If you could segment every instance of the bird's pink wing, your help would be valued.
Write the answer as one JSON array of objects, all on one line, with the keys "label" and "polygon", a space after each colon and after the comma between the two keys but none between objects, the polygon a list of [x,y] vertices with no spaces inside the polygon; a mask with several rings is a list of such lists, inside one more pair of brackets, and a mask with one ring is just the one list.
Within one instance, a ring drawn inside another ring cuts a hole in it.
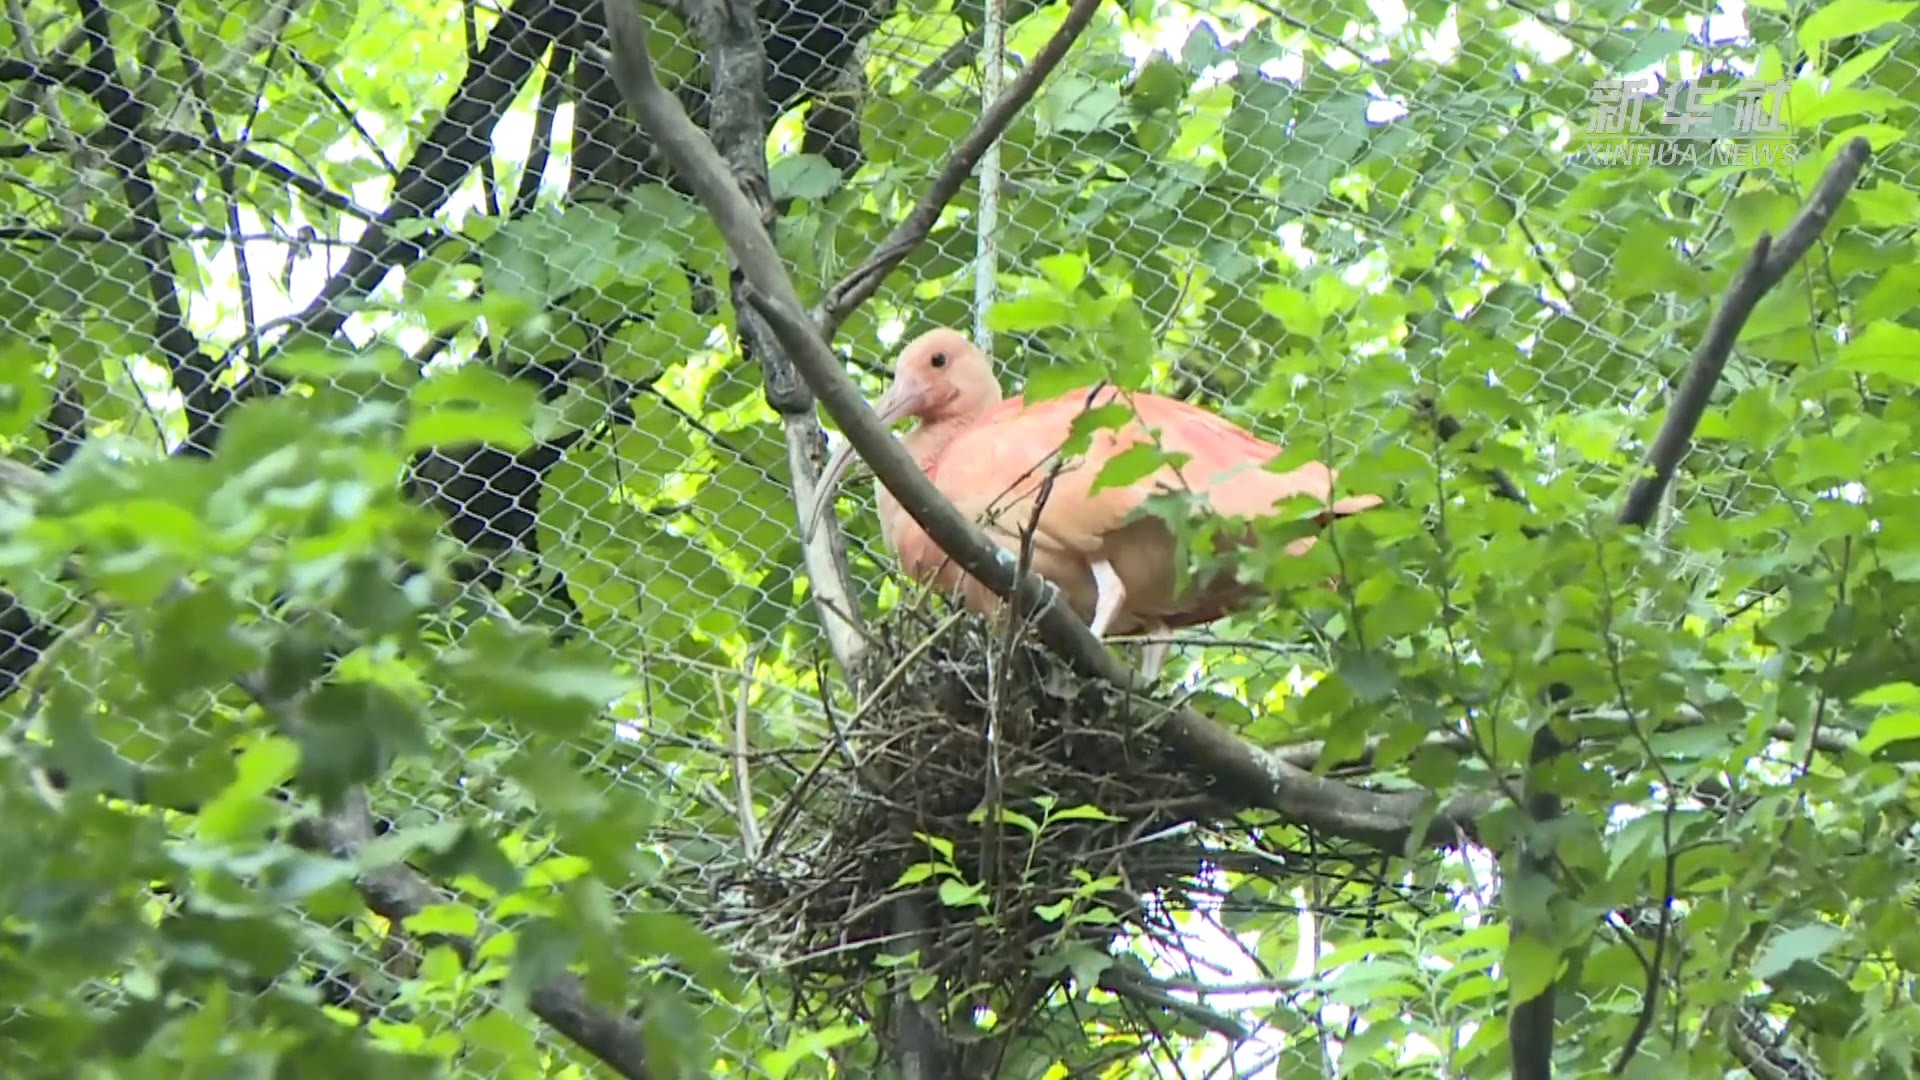
[{"label": "bird's pink wing", "polygon": [[[1187,488],[1207,497],[1218,512],[1239,516],[1263,515],[1280,499],[1307,492],[1326,498],[1333,480],[1329,469],[1315,461],[1283,475],[1267,472],[1261,467],[1281,450],[1220,417],[1177,400],[1145,394],[1126,395],[1139,418],[1117,430],[1095,431],[1089,451],[1055,476],[1039,522],[1040,540],[1090,554],[1157,490]],[[1033,522],[1034,498],[1056,459],[1053,452],[1065,443],[1074,418],[1089,406],[1086,392],[1073,392],[1029,406],[1019,397],[1004,400],[930,462],[929,474],[961,511],[999,531],[1016,534]],[[1166,466],[1130,485],[1093,492],[1092,483],[1108,460],[1132,446],[1153,441],[1156,428],[1161,448],[1190,456],[1178,471]],[[1335,504],[1336,512],[1351,512],[1380,500],[1367,496]],[[1093,400],[1095,406],[1115,402],[1118,392],[1107,387]]]}]

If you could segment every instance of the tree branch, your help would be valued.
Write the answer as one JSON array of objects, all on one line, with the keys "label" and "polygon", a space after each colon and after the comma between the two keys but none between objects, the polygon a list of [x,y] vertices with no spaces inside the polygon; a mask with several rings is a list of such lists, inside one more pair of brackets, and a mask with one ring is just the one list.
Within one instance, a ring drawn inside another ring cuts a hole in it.
[{"label": "tree branch", "polygon": [[206,138],[185,132],[167,130],[151,133],[154,153],[206,153],[221,161],[229,160],[285,184],[330,210],[370,223],[378,220],[379,216],[354,202],[350,197],[334,191],[317,178],[304,174],[249,147],[229,143],[223,140]]},{"label": "tree branch", "polygon": [[1739,334],[1760,299],[1782,279],[1813,245],[1856,183],[1871,152],[1870,144],[1862,136],[1845,145],[1817,184],[1810,199],[1776,242],[1764,232],[1730,287],[1705,336],[1691,358],[1687,372],[1649,453],[1648,473],[1634,483],[1616,519],[1623,525],[1642,527],[1648,524],[1687,450]]},{"label": "tree branch", "polygon": [[[686,0],[682,13],[702,43],[710,79],[706,114],[712,149],[725,159],[734,193],[754,219],[754,235],[770,238],[779,216],[771,195],[766,156],[769,129],[765,39],[753,0]],[[796,372],[788,349],[747,299],[749,287],[738,250],[734,251],[729,276],[734,313],[742,350],[760,365],[766,403],[780,416],[787,449],[794,519],[799,525],[817,486],[825,443],[808,385]],[[837,528],[801,537],[819,621],[838,664],[850,672],[865,645],[842,534]],[[893,994],[895,1051],[904,1080],[942,1080],[957,1075],[958,1053],[929,1004],[916,1000],[902,988]],[[638,16],[626,0],[607,3],[614,48],[610,66],[623,94],[627,94],[621,34],[637,29]],[[896,899],[890,916],[904,936],[896,945],[902,952],[922,948],[923,930],[912,900]]]},{"label": "tree branch", "polygon": [[[287,322],[290,337],[308,335],[331,338],[348,319],[347,301],[370,294],[390,270],[410,265],[424,255],[428,246],[419,239],[395,236],[394,229],[401,221],[433,214],[491,149],[490,134],[550,46],[579,16],[562,0],[519,0],[497,20],[475,63],[471,63],[438,122],[400,170],[388,206],[366,230],[339,270],[305,309]],[[209,450],[226,404],[203,395],[197,406],[208,416],[208,435],[194,445],[202,452]],[[244,341],[231,348],[222,363],[231,361],[249,346]]]},{"label": "tree branch", "polygon": [[[1314,770],[1325,764],[1335,772],[1370,770],[1380,747],[1388,741],[1386,736],[1370,736],[1359,749],[1330,763],[1326,762],[1326,741],[1318,740],[1283,744],[1270,749],[1284,760],[1303,769]],[[1620,724],[1627,722],[1628,716],[1621,710],[1596,709],[1590,712],[1575,713],[1569,718],[1578,726],[1576,746],[1598,743],[1603,737],[1600,732],[1617,733]],[[1418,745],[1471,755],[1479,752],[1473,738],[1457,731],[1444,730],[1429,733]],[[1833,755],[1846,755],[1857,748],[1859,738],[1851,732],[1824,730],[1814,736],[1812,743],[1814,750]],[[1675,710],[1670,718],[1658,724],[1657,730],[1664,732],[1700,727],[1709,722],[1704,715],[1692,707],[1682,707]],[[1793,744],[1801,733],[1791,721],[1781,721],[1768,727],[1766,733],[1771,740],[1786,744]]]},{"label": "tree branch", "polygon": [[[580,979],[565,973],[537,987],[530,996],[529,1007],[541,1019],[628,1080],[649,1080],[654,1074],[649,1066],[640,1023],[593,1006]],[[445,895],[428,879],[404,864],[395,863],[362,872],[355,883],[370,909],[397,926],[429,906],[445,901]],[[363,849],[374,839],[373,823],[364,793],[355,789],[339,812],[307,818],[296,826],[295,839],[302,846],[350,863],[358,860]],[[473,944],[466,939],[436,936],[433,941],[450,946],[464,963],[471,961]]]},{"label": "tree branch", "polygon": [[0,82],[24,82],[39,86],[62,86],[90,95],[98,93],[112,82],[110,74],[101,72],[95,66],[60,62],[35,63],[29,60],[0,60]]},{"label": "tree branch", "polygon": [[1115,964],[1102,971],[1097,981],[1100,988],[1130,1001],[1143,1008],[1164,1010],[1177,1018],[1197,1025],[1234,1043],[1244,1042],[1252,1035],[1241,1022],[1198,1003],[1176,996],[1174,987],[1156,980],[1134,965]]},{"label": "tree branch", "polygon": [[[1811,198],[1782,235],[1777,249],[1770,235],[1763,233],[1733,280],[1691,361],[1688,370],[1649,453],[1647,473],[1631,487],[1615,519],[1621,525],[1643,529],[1651,520],[1675,474],[1740,333],[1759,300],[1806,254],[1856,183],[1870,153],[1870,143],[1858,137],[1844,147],[1818,183]],[[1524,808],[1534,824],[1531,838],[1522,844],[1520,873],[1549,881],[1552,857],[1541,837],[1564,810],[1558,794],[1540,784],[1541,775],[1567,749],[1552,727],[1571,698],[1571,688],[1557,683],[1548,690],[1557,712],[1539,727],[1531,742]],[[1514,1080],[1551,1080],[1557,987],[1551,982],[1536,997],[1514,1004],[1509,1029],[1509,1048]],[[1512,933],[1543,936],[1530,917],[1514,914]]]},{"label": "tree branch", "polygon": [[102,134],[107,156],[119,178],[123,197],[135,226],[143,234],[137,245],[153,310],[153,340],[177,390],[185,397],[189,432],[195,427],[197,395],[212,384],[218,364],[200,350],[198,339],[186,325],[176,285],[168,243],[160,233],[161,219],[158,195],[148,164],[146,132],[149,114],[144,103],[119,83],[109,13],[102,0],[80,0],[79,7],[88,53],[91,93],[106,119]]},{"label": "tree branch", "polygon": [[63,227],[0,227],[0,241],[27,243],[76,244],[124,243],[137,244],[155,235],[171,242],[208,241],[227,243],[265,242],[287,244],[302,242],[317,246],[344,246],[346,242],[327,237],[317,237],[298,242],[294,237],[265,233],[247,233],[227,228],[199,227],[153,230],[137,228],[106,229],[94,226],[67,226]]},{"label": "tree branch", "polygon": [[875,248],[866,260],[829,289],[816,317],[821,336],[829,343],[847,317],[876,292],[883,281],[930,233],[949,202],[957,195],[984,153],[1001,135],[1026,105],[1090,23],[1102,0],[1074,0],[1059,29],[960,143],[914,209]]},{"label": "tree branch", "polygon": [[[769,184],[766,149],[770,124],[767,101],[765,37],[753,0],[687,0],[682,11],[703,44],[710,78],[708,113],[713,146],[725,159],[739,190],[749,196],[761,234],[770,235],[777,219]],[[765,401],[782,419],[796,523],[812,501],[826,447],[811,392],[782,345],[743,296],[744,279],[736,263],[729,276],[739,338],[745,351],[761,368]],[[843,534],[836,528],[803,538],[803,558],[811,580],[817,615],[835,658],[844,670],[850,670],[864,643]]]},{"label": "tree branch", "polygon": [[574,60],[574,51],[564,40],[554,44],[548,58],[545,74],[538,93],[535,117],[528,154],[514,198],[506,210],[507,217],[516,218],[529,213],[536,205],[542,180],[551,158],[554,127]]},{"label": "tree branch", "polygon": [[[638,15],[621,2],[603,0],[614,44],[612,68],[631,107],[716,222],[746,279],[748,301],[761,313],[819,399],[887,489],[955,562],[1001,597],[1012,599],[1018,614],[1035,616],[1043,640],[1081,672],[1125,688],[1136,688],[1138,676],[1120,664],[1064,605],[1054,603],[1057,591],[1032,574],[1016,575],[1015,563],[936,490],[865,403],[797,297],[791,281],[755,211],[707,139],[655,77]],[[1312,776],[1276,755],[1248,743],[1189,709],[1168,712],[1161,734],[1191,766],[1210,777],[1217,796],[1245,805],[1269,808],[1295,821],[1398,854],[1414,842],[1450,845],[1473,829],[1469,802],[1443,809],[1429,830],[1416,836],[1415,825],[1427,808],[1429,792],[1377,793]]]}]

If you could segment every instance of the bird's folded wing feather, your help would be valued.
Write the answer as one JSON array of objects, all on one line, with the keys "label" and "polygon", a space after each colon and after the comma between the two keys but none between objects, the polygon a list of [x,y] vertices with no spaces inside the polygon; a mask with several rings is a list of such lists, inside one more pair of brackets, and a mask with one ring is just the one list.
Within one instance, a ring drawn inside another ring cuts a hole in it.
[{"label": "bird's folded wing feather", "polygon": [[[1121,395],[1106,387],[1090,403],[1087,394],[1077,391],[1029,406],[1019,397],[1004,400],[927,465],[930,476],[964,514],[993,530],[1017,535],[1034,524],[1033,501],[1060,459],[1057,450],[1067,441],[1074,418],[1091,406],[1130,402],[1138,418],[1115,429],[1094,431],[1088,451],[1058,468],[1038,522],[1036,542],[1058,544],[1088,554],[1099,548],[1100,538],[1117,529],[1157,491],[1187,489],[1207,497],[1217,512],[1238,516],[1264,515],[1278,500],[1303,493],[1329,498],[1333,477],[1327,466],[1314,461],[1286,473],[1271,473],[1261,467],[1281,450],[1220,417],[1174,399],[1142,394]],[[1132,446],[1156,441],[1163,450],[1188,457],[1178,470],[1166,465],[1129,485],[1091,490],[1105,463]],[[1358,509],[1379,501],[1369,496],[1335,503],[1336,510]]]}]

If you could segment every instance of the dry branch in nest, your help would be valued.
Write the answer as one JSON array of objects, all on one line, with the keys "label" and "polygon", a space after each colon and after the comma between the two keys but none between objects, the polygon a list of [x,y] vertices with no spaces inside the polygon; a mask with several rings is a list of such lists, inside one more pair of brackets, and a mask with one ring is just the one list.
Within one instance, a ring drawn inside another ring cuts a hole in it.
[{"label": "dry branch in nest", "polygon": [[973,614],[937,615],[900,608],[876,627],[860,685],[874,688],[868,701],[836,730],[839,750],[789,809],[811,820],[781,832],[819,836],[811,845],[793,838],[782,845],[790,872],[761,877],[754,890],[757,927],[802,996],[821,995],[865,1013],[860,999],[873,979],[890,977],[882,955],[896,929],[890,913],[904,899],[924,912],[919,956],[907,976],[934,975],[933,1001],[991,1005],[1009,1022],[1066,979],[1074,960],[1106,955],[1114,938],[1136,931],[1163,937],[1167,909],[1179,907],[1208,860],[1200,829],[1179,827],[1229,810],[1198,795],[1155,735],[1165,709],[1078,674],[1023,634],[1012,639]]}]

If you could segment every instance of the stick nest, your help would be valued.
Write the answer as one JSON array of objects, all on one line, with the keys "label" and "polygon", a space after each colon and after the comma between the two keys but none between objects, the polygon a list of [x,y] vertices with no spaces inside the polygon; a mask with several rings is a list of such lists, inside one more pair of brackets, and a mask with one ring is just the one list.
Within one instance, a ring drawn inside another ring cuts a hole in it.
[{"label": "stick nest", "polygon": [[[1116,934],[1166,925],[1165,908],[1202,869],[1201,829],[1179,827],[1204,814],[1206,805],[1154,735],[1160,710],[1098,681],[1085,680],[1025,636],[1011,641],[971,614],[940,622],[923,612],[900,612],[878,625],[859,684],[872,699],[837,727],[839,746],[809,787],[784,848],[785,869],[761,876],[754,890],[755,921],[798,989],[822,991],[861,1012],[862,988],[888,972],[882,951],[919,952],[902,977],[936,977],[928,1004],[937,1006],[965,987],[972,1002],[993,1004],[1009,1021],[1081,961],[1105,953]],[[995,826],[984,812],[997,790],[1004,818]]]}]

